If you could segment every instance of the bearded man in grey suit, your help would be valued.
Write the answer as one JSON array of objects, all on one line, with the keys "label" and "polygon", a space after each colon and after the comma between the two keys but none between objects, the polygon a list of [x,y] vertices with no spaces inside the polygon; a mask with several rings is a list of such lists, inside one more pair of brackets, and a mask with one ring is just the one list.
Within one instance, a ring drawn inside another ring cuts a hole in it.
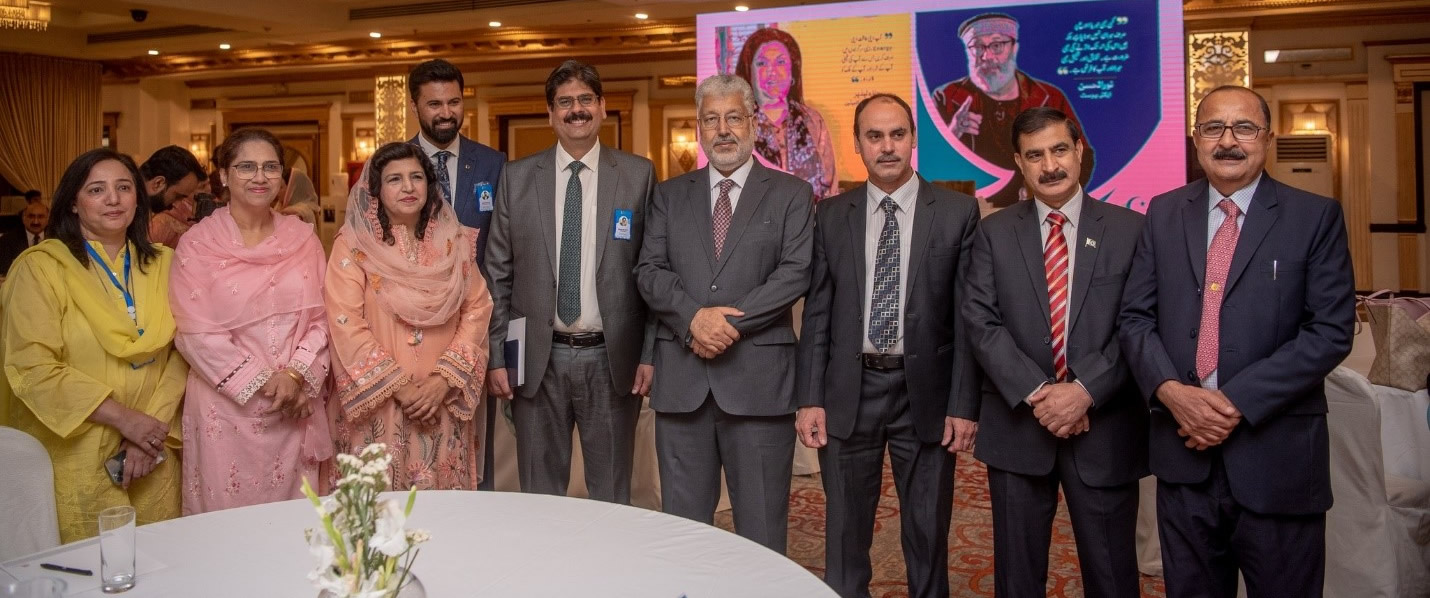
[{"label": "bearded man in grey suit", "polygon": [[[492,396],[511,400],[516,434],[520,484],[524,492],[565,495],[569,481],[573,425],[579,429],[588,491],[593,499],[629,504],[635,430],[643,395],[649,391],[652,374],[650,351],[655,334],[633,276],[654,179],[651,161],[601,144],[599,137],[605,106],[599,74],[594,67],[569,59],[549,74],[546,84],[548,115],[559,142],[549,150],[506,164],[497,193],[486,262],[494,303],[490,327],[491,358],[487,389]],[[527,381],[515,399],[502,351],[510,319],[527,316],[525,352]]]},{"label": "bearded man in grey suit", "polygon": [[812,188],[797,177],[767,168],[753,160],[755,95],[747,82],[731,75],[715,75],[701,82],[696,91],[697,123],[709,166],[663,182],[657,187],[636,272],[640,291],[658,322],[655,347],[656,376],[650,405],[657,412],[656,439],[664,511],[710,524],[720,495],[720,471],[724,467],[737,533],[783,554],[786,546],[787,515],[794,442],[795,338],[791,308],[808,287],[812,247]]}]

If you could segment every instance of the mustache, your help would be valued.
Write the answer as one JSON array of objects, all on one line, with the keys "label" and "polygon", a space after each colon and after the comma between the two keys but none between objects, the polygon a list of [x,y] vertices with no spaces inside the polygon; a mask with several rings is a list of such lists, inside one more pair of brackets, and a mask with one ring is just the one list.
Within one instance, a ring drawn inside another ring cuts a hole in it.
[{"label": "mustache", "polygon": [[590,112],[582,110],[570,113],[563,118],[563,122],[570,124],[579,121],[589,121],[594,119]]},{"label": "mustache", "polygon": [[452,124],[454,126],[458,126],[458,121],[454,118],[438,118],[434,119],[432,125],[434,128],[440,125],[448,123]]},{"label": "mustache", "polygon": [[739,140],[732,134],[728,133],[718,135],[712,142],[711,145],[722,143],[733,143],[738,144]]},{"label": "mustache", "polygon": [[1246,153],[1239,148],[1234,147],[1230,148],[1219,148],[1214,151],[1212,155],[1212,159],[1219,160],[1229,159],[1234,160],[1242,160],[1247,158]]},{"label": "mustache", "polygon": [[1064,180],[1069,177],[1067,171],[1060,169],[1056,171],[1044,173],[1039,176],[1038,181],[1039,184],[1048,184]]},{"label": "mustache", "polygon": [[876,161],[878,163],[894,163],[902,161],[902,158],[895,154],[889,153],[891,154],[883,154],[878,157]]}]

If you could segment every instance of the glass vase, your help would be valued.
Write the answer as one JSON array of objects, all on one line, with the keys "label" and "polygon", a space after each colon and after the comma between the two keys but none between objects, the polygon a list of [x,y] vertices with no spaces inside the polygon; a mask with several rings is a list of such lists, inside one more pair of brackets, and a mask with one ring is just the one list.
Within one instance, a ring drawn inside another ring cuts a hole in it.
[{"label": "glass vase", "polygon": [[[389,593],[385,594],[385,598],[426,598],[425,588],[420,580],[415,574],[408,572],[402,567],[398,567],[395,576],[396,579],[402,579],[404,573],[406,573],[406,578],[401,588],[396,591],[389,591]],[[322,590],[319,595],[319,598],[342,598],[342,597],[327,590]]]}]

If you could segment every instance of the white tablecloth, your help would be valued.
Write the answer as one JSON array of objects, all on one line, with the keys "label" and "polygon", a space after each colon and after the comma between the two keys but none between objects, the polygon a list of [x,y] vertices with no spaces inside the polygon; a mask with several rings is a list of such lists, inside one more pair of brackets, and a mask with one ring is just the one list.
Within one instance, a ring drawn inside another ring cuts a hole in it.
[{"label": "white tablecloth", "polygon": [[[723,530],[662,513],[587,500],[500,492],[427,491],[419,493],[409,527],[428,528],[434,538],[425,545],[413,569],[433,598],[495,596],[605,596],[669,598],[835,595],[819,579],[786,557]],[[127,597],[305,597],[317,595],[305,577],[315,562],[306,549],[302,531],[318,522],[310,502],[301,500],[216,512],[138,527],[139,579]],[[95,540],[87,540],[0,565],[0,578],[33,576],[42,561],[99,570]],[[76,585],[97,586],[97,579],[42,572]],[[97,588],[68,595],[103,596]]]}]

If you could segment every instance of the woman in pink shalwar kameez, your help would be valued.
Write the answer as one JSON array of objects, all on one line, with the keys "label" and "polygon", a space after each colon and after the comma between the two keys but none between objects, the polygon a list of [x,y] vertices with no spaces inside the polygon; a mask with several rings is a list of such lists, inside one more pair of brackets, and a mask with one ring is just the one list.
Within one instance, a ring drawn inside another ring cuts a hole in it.
[{"label": "woman in pink shalwar kameez", "polygon": [[323,250],[312,226],[295,217],[278,214],[269,207],[281,187],[282,151],[276,138],[261,129],[245,129],[235,132],[216,153],[219,175],[230,189],[231,201],[185,233],[177,249],[170,292],[178,333],[174,342],[191,366],[183,410],[183,515],[302,497],[302,481],[305,477],[319,486],[319,466],[334,454],[326,416],[325,393],[329,365],[328,336],[322,293],[325,264]]},{"label": "woman in pink shalwar kameez", "polygon": [[389,143],[376,151],[350,194],[345,224],[333,244],[325,287],[337,392],[330,403],[338,452],[357,454],[369,443],[384,442],[393,458],[390,472],[393,488],[474,490],[480,480],[483,444],[478,432],[484,429],[484,410],[477,408],[483,393],[488,354],[487,329],[493,303],[475,261],[476,230],[460,225],[451,207],[441,197],[430,161],[414,144]]}]

